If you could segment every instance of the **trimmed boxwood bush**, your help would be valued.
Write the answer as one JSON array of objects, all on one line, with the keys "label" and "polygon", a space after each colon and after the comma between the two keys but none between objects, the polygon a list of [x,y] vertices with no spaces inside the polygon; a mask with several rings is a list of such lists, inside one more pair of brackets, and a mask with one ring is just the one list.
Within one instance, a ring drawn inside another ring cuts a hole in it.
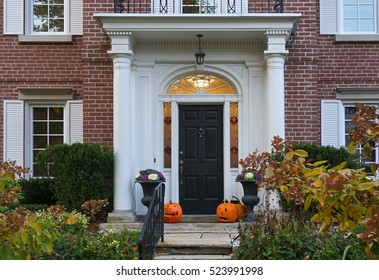
[{"label": "trimmed boxwood bush", "polygon": [[93,199],[103,199],[108,198],[108,201],[112,202],[113,186],[113,178],[114,154],[112,149],[92,143],[76,143],[72,144],[62,144],[49,147],[45,150],[40,152],[37,157],[37,163],[49,170],[49,176],[54,178],[51,188],[54,195],[57,199],[57,203],[63,205],[69,210],[75,209],[80,210],[82,204],[86,201]]},{"label": "trimmed boxwood bush", "polygon": [[356,159],[353,155],[349,154],[347,150],[344,147],[336,148],[332,146],[319,146],[315,144],[303,143],[298,143],[293,145],[294,150],[301,149],[307,151],[308,155],[307,160],[313,163],[319,161],[327,160],[331,167],[337,166],[342,162],[347,162],[347,168],[359,168],[360,166]]},{"label": "trimmed boxwood bush", "polygon": [[52,205],[56,204],[57,200],[54,195],[51,188],[54,180],[53,178],[29,178],[31,179],[26,179],[19,182],[22,189],[22,199],[21,204],[33,204]]}]

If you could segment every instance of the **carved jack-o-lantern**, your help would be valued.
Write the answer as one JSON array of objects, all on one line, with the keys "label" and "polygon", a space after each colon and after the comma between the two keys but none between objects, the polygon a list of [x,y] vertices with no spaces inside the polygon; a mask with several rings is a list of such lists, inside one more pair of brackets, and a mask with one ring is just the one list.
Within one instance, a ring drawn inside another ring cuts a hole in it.
[{"label": "carved jack-o-lantern", "polygon": [[238,215],[238,219],[242,219],[249,214],[249,210],[248,206],[245,205],[241,203],[241,202],[237,197],[233,196],[234,199],[236,199],[236,202],[232,203],[237,207]]},{"label": "carved jack-o-lantern", "polygon": [[179,203],[171,203],[171,202],[167,204],[164,204],[164,222],[169,223],[174,223],[179,222],[182,216],[182,209]]},{"label": "carved jack-o-lantern", "polygon": [[217,217],[220,222],[230,223],[235,222],[238,220],[238,210],[235,204],[224,201],[224,202],[218,205],[216,213]]}]

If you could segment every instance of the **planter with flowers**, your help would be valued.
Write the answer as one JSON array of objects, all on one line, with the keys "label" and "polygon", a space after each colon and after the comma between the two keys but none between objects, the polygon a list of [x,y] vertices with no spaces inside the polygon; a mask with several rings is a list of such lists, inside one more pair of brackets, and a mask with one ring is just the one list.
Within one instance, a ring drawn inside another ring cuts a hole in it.
[{"label": "planter with flowers", "polygon": [[135,178],[136,182],[137,182],[141,185],[143,192],[143,196],[141,200],[141,202],[144,206],[149,207],[151,197],[155,189],[161,182],[165,182],[166,180],[163,174],[160,172],[156,170],[152,169],[148,169],[144,170],[141,170],[137,175]]},{"label": "planter with flowers", "polygon": [[260,199],[258,196],[258,182],[261,181],[262,177],[260,173],[256,173],[246,170],[248,171],[243,171],[239,174],[238,174],[236,178],[236,182],[240,182],[243,188],[244,194],[241,199],[243,203],[243,204],[247,205],[249,209],[249,213],[248,214],[245,218],[246,221],[252,221],[254,218],[254,212],[253,210],[255,206],[259,203]]}]

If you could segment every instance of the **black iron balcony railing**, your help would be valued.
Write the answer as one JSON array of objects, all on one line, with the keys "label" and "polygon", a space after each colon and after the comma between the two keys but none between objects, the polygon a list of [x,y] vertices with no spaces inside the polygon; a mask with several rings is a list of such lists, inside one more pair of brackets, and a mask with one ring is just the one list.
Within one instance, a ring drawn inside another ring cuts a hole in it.
[{"label": "black iron balcony railing", "polygon": [[150,203],[142,228],[139,238],[138,243],[139,259],[144,260],[153,260],[156,248],[156,247],[160,239],[163,243],[164,237],[164,207],[165,185],[164,183],[160,183],[155,189],[151,198]]},{"label": "black iron balcony railing", "polygon": [[[183,0],[114,0],[114,13],[158,13],[162,14],[173,13],[200,13],[202,14],[221,13],[217,10],[216,1],[213,0],[203,1],[193,4],[193,1]],[[283,13],[284,9],[284,0],[227,0],[227,13],[231,14],[238,13]],[[182,11],[174,11],[174,1],[181,1]]]}]

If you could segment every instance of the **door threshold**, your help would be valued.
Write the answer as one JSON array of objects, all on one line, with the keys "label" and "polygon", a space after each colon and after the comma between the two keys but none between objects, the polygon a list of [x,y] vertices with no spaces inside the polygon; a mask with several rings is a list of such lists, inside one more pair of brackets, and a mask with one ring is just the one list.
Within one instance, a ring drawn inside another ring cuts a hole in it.
[{"label": "door threshold", "polygon": [[184,214],[181,219],[180,222],[183,223],[216,223],[218,222],[216,214],[208,214],[190,215]]}]

